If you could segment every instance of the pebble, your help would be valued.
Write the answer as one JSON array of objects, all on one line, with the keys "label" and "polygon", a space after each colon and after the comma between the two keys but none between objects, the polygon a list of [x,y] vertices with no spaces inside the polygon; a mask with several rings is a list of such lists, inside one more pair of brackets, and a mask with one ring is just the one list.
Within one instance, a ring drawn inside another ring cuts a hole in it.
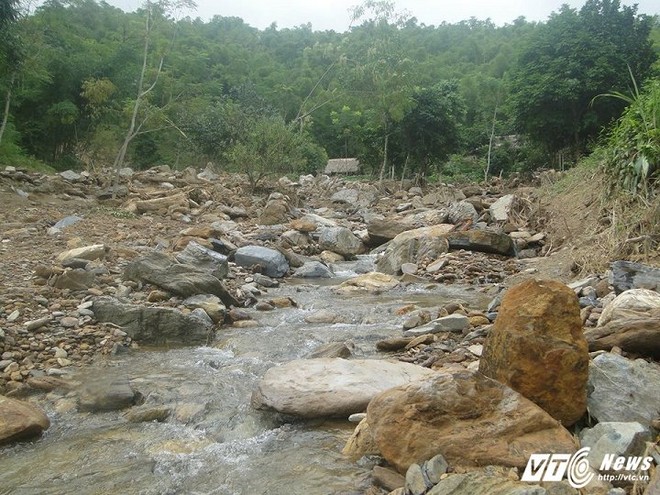
[{"label": "pebble", "polygon": [[17,320],[20,315],[20,311],[19,310],[15,310],[6,318],[7,322],[13,322]]},{"label": "pebble", "polygon": [[60,320],[60,325],[64,327],[65,328],[74,328],[78,326],[79,322],[78,318],[72,317],[65,317]]},{"label": "pebble", "polygon": [[29,331],[34,331],[46,325],[51,322],[51,318],[52,317],[48,316],[35,320],[29,321],[25,323],[25,328]]}]

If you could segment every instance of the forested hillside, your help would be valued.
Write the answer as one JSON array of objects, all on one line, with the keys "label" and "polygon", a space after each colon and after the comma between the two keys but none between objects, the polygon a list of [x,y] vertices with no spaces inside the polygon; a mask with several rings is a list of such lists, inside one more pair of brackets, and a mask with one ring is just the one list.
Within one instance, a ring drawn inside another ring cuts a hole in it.
[{"label": "forested hillside", "polygon": [[182,10],[183,2],[147,1],[136,13],[126,13],[103,2],[88,0],[49,0],[29,14],[16,0],[0,0],[0,111],[0,160],[9,165],[38,159],[57,168],[90,167],[128,164],[137,168],[166,163],[173,166],[203,165],[210,161],[228,169],[248,172],[254,181],[264,172],[310,172],[320,170],[328,157],[357,157],[374,175],[464,175],[474,177],[566,163],[589,151],[605,128],[621,115],[627,103],[621,98],[594,98],[601,94],[630,94],[633,78],[641,91],[659,74],[660,27],[658,21],[614,0],[588,0],[581,9],[562,8],[542,24],[520,18],[505,27],[473,18],[460,23],[427,26],[400,13],[390,2],[367,2],[354,10],[353,28],[348,33],[316,32],[308,24],[292,29],[254,29],[238,18],[217,16],[208,22],[195,18],[194,7]]}]

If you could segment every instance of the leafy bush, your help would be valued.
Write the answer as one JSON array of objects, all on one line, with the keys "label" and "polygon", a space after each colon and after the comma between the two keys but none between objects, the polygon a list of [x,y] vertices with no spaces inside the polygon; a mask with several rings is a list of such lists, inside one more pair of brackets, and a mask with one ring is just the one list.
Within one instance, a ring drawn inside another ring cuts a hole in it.
[{"label": "leafy bush", "polygon": [[635,83],[632,96],[616,93],[605,95],[625,100],[629,105],[610,133],[606,142],[606,154],[605,164],[606,168],[613,176],[617,185],[631,192],[641,194],[645,196],[652,192],[660,173],[660,130],[657,125],[660,118],[660,80],[651,80],[644,91],[640,93]]},{"label": "leafy bush", "polygon": [[229,161],[236,170],[247,174],[251,186],[253,190],[263,178],[272,174],[279,174],[296,173],[304,171],[308,161],[305,150],[310,146],[308,136],[295,131],[280,118],[276,117],[262,117],[254,120],[249,126],[247,130],[231,148],[227,154]]}]

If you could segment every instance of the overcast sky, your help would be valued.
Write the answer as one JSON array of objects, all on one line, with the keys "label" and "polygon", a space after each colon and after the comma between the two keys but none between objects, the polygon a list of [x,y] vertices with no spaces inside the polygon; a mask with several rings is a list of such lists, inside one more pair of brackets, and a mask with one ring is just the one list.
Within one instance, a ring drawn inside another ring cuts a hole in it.
[{"label": "overcast sky", "polygon": [[[197,0],[198,9],[189,16],[208,20],[215,15],[240,17],[251,26],[263,29],[275,22],[279,28],[295,27],[310,22],[314,30],[332,29],[336,31],[345,31],[350,23],[349,8],[362,2],[357,0]],[[396,0],[397,11],[407,11],[421,23],[428,25],[437,25],[443,22],[454,23],[474,17],[481,20],[489,18],[497,25],[509,23],[522,15],[531,21],[545,21],[552,11],[556,11],[565,3],[577,8],[582,7],[586,0],[427,0]],[[630,5],[636,2],[639,6],[639,13],[654,15],[660,13],[660,0],[645,0],[631,1],[623,0],[622,4]],[[134,10],[143,2],[139,0],[105,0],[110,4],[129,11]]]}]

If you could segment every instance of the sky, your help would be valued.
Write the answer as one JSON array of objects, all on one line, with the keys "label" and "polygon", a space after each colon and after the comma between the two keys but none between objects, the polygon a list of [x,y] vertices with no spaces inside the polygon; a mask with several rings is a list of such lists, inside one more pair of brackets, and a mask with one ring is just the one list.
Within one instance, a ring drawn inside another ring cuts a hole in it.
[{"label": "sky", "polygon": [[[190,13],[190,17],[200,17],[207,21],[215,15],[227,17],[240,17],[248,24],[262,30],[275,22],[279,28],[290,28],[311,22],[313,30],[325,30],[332,29],[339,32],[347,31],[350,24],[349,8],[361,3],[361,0],[292,0],[288,1],[274,0],[196,0],[197,10]],[[420,24],[437,25],[443,22],[454,23],[474,17],[480,20],[490,19],[497,25],[508,23],[523,15],[528,21],[545,21],[553,11],[557,11],[563,3],[579,9],[587,0],[404,0],[399,0],[395,2],[397,12],[408,11]],[[639,6],[638,12],[653,15],[660,14],[660,0],[623,0],[622,4],[630,5],[636,2]],[[143,3],[138,0],[105,0],[110,4],[128,11],[134,10]]]}]

